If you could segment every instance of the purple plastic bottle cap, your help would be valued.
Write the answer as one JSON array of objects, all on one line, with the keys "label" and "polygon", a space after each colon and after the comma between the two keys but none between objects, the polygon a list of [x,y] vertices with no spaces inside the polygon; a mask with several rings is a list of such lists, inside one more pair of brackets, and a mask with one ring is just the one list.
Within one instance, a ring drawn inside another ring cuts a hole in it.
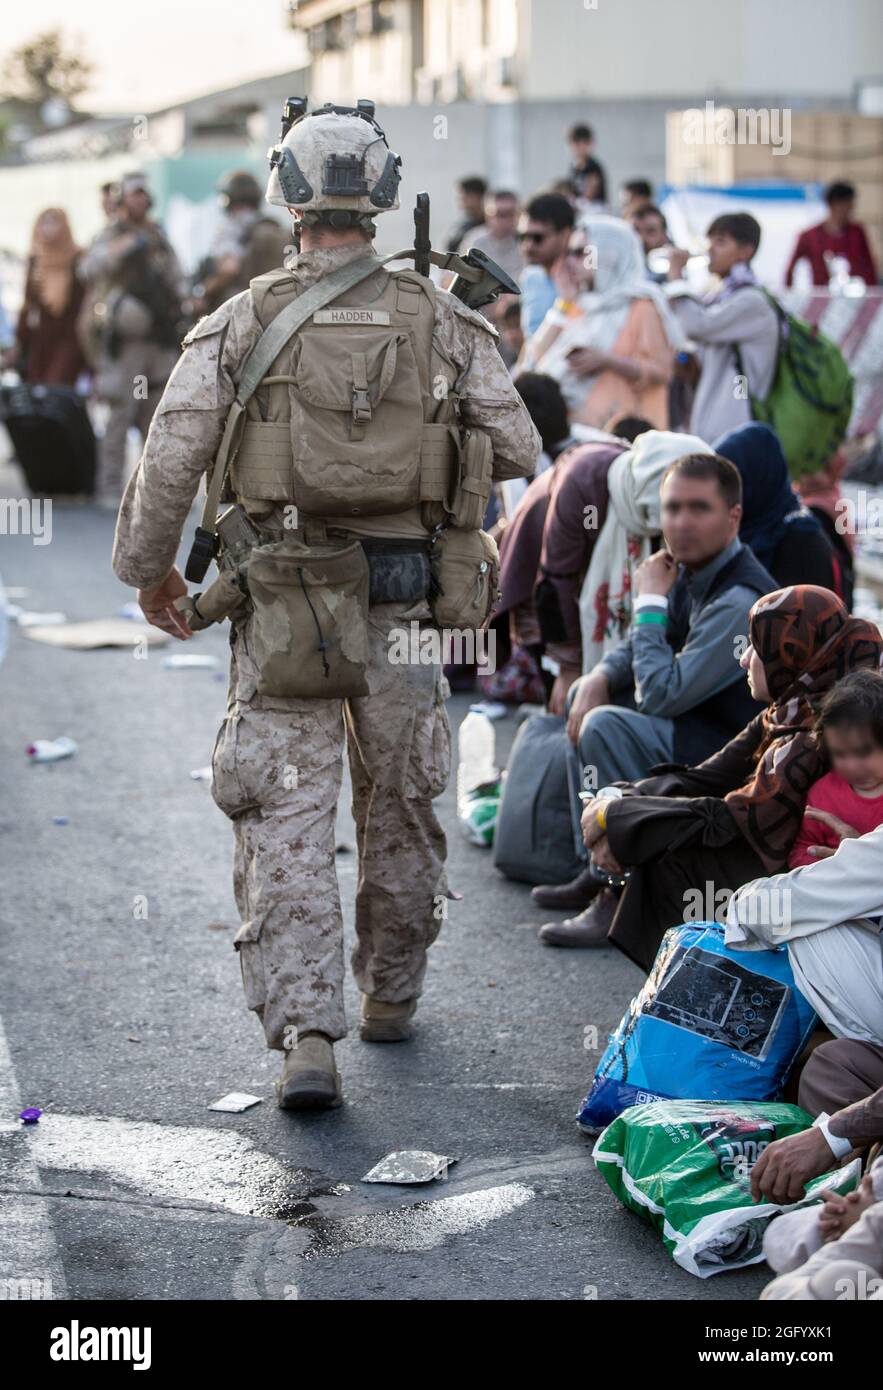
[{"label": "purple plastic bottle cap", "polygon": [[38,1122],[43,1112],[40,1108],[34,1107],[27,1107],[19,1114],[19,1118],[26,1124],[34,1124]]}]

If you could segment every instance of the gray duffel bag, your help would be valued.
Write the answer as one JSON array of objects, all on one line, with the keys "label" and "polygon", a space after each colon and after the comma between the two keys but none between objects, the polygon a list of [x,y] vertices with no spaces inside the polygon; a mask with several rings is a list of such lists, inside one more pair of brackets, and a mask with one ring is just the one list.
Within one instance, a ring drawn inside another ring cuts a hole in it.
[{"label": "gray duffel bag", "polygon": [[586,865],[585,853],[577,842],[572,814],[568,779],[578,774],[576,750],[567,738],[565,719],[553,714],[532,715],[522,726],[513,744],[499,809],[493,851],[494,866],[507,877],[532,884],[570,882]]}]

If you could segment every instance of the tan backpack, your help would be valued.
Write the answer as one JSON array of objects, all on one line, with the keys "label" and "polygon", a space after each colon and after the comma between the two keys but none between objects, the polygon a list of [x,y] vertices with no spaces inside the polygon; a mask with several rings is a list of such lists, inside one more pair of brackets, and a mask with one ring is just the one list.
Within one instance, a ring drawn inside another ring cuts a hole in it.
[{"label": "tan backpack", "polygon": [[[232,491],[247,505],[250,499],[294,504],[305,516],[333,518],[394,513],[416,507],[421,500],[421,464],[425,424],[434,465],[439,439],[449,472],[457,466],[455,433],[430,422],[437,403],[432,397],[434,293],[431,283],[409,271],[389,273],[379,263],[367,279],[336,297],[331,305],[315,311],[283,348],[251,400],[240,446],[230,471]],[[251,286],[256,314],[264,330],[297,297],[297,279],[283,270],[254,279]]]},{"label": "tan backpack", "polygon": [[[187,577],[200,581],[213,551],[221,491],[257,520],[279,505],[293,504],[307,537],[253,548],[239,570],[253,603],[256,634],[268,630],[260,685],[261,693],[310,696],[362,694],[359,658],[352,667],[340,632],[322,643],[322,675],[308,678],[293,633],[328,632],[317,616],[315,599],[338,581],[331,579],[332,556],[323,538],[325,524],[341,530],[351,516],[393,514],[421,505],[434,583],[429,601],[439,627],[481,627],[497,598],[498,563],[494,541],[479,530],[492,484],[492,446],[482,431],[460,429],[454,366],[434,351],[435,293],[431,282],[412,271],[386,272],[382,263],[357,259],[299,295],[293,275],[276,270],[251,282],[255,309],[264,332],[246,361],[215,463]],[[358,610],[367,611],[367,562],[358,541],[345,547],[362,555],[360,565],[345,577]],[[208,596],[197,595],[201,610],[208,617]],[[327,652],[337,655],[337,669],[328,670]],[[342,554],[333,563],[355,564]]]}]

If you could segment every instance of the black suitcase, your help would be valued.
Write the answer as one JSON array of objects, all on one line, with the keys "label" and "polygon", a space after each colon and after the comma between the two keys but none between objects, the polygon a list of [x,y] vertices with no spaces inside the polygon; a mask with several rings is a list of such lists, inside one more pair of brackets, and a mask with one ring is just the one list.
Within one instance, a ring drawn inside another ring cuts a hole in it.
[{"label": "black suitcase", "polygon": [[78,494],[92,495],[94,491],[96,460],[95,438],[84,400],[71,387],[20,384],[0,389],[0,418],[7,428],[31,495],[36,497]]}]

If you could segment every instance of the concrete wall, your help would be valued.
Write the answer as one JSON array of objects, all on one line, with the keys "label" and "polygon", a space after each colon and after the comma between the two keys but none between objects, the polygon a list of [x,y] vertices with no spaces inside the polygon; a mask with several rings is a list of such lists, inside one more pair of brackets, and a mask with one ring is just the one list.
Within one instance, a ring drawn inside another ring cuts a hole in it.
[{"label": "concrete wall", "polygon": [[[512,96],[527,100],[673,98],[688,90],[704,97],[746,96],[758,90],[770,93],[770,103],[786,94],[822,101],[851,98],[857,79],[880,77],[883,48],[883,4],[878,0],[671,0],[395,0],[395,31],[374,38],[356,37],[346,52],[315,55],[312,93],[320,101],[372,94],[391,103],[434,99],[411,84],[415,69],[422,69],[425,78],[452,79],[459,73],[465,99],[498,101],[506,96],[497,73],[499,59],[514,56]],[[316,21],[323,6],[302,6],[303,22]],[[332,8],[356,8],[358,0]]]},{"label": "concrete wall", "polygon": [[520,0],[521,97],[539,100],[582,95],[599,99],[628,96],[669,97],[699,89],[702,97],[743,96],[759,91],[768,93],[768,106],[788,96],[808,98],[823,107],[829,98],[851,98],[857,80],[879,78],[883,64],[883,4],[875,0],[757,0],[625,0]]}]

